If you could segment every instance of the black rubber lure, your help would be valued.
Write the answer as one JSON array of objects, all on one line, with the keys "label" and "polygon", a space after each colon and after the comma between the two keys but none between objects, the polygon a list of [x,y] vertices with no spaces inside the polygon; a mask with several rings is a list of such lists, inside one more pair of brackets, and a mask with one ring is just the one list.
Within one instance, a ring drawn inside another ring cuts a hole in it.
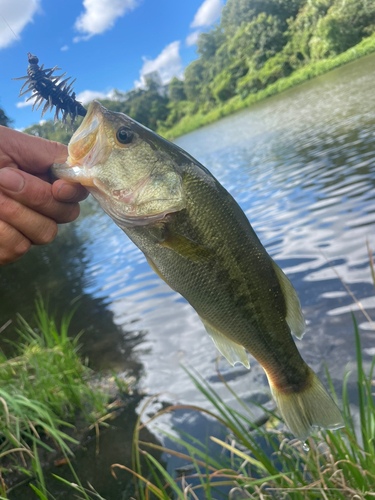
[{"label": "black rubber lure", "polygon": [[59,112],[62,112],[61,122],[67,126],[67,118],[70,117],[70,126],[73,127],[74,121],[78,115],[85,116],[87,111],[80,102],[76,101],[76,96],[72,86],[76,79],[67,84],[71,77],[65,78],[66,72],[61,75],[53,75],[54,71],[62,70],[56,66],[54,68],[44,69],[44,65],[38,66],[39,59],[34,55],[28,52],[28,61],[27,76],[13,79],[16,80],[26,80],[21,88],[19,98],[31,91],[32,95],[26,101],[36,98],[32,108],[38,110],[45,100],[41,116],[43,117],[48,110],[52,110],[55,105],[56,109],[54,119],[55,124],[59,119]]}]

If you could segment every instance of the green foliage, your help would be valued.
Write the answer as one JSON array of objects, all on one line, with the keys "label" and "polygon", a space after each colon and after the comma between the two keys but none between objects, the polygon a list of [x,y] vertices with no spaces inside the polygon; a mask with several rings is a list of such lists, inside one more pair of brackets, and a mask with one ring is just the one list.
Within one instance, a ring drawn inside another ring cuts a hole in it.
[{"label": "green foliage", "polygon": [[[60,123],[54,124],[53,120],[49,120],[38,124],[35,124],[25,129],[24,132],[28,134],[33,136],[40,137],[59,142],[63,144],[68,144],[73,133],[73,130],[68,127],[66,128],[62,127]],[[83,119],[79,116],[75,122],[75,127],[79,126]]]},{"label": "green foliage", "polygon": [[228,0],[222,12],[221,26],[226,30],[232,33],[237,28],[246,23],[250,23],[261,13],[277,17],[281,23],[285,23],[287,19],[296,15],[299,9],[305,2],[302,0]]},{"label": "green foliage", "polygon": [[176,77],[174,77],[169,84],[169,97],[171,101],[179,102],[182,101],[186,100],[186,96],[184,88],[184,83]]},{"label": "green foliage", "polygon": [[232,76],[230,71],[224,69],[220,74],[216,76],[211,86],[213,95],[217,101],[222,102],[227,100],[234,95],[235,89]]},{"label": "green foliage", "polygon": [[0,125],[4,126],[9,127],[9,126],[12,122],[12,120],[6,115],[5,111],[1,108],[0,109]]},{"label": "green foliage", "polygon": [[184,88],[186,96],[189,101],[198,102],[203,101],[203,92],[204,86],[205,76],[207,72],[207,63],[199,59],[194,61],[187,67],[185,71]]},{"label": "green foliage", "polygon": [[229,43],[229,49],[233,58],[242,59],[246,61],[250,67],[257,69],[261,68],[266,61],[282,49],[286,41],[285,36],[282,30],[280,20],[276,17],[262,12],[249,23],[244,23],[236,32],[234,37]]},{"label": "green foliage", "polygon": [[168,110],[167,106],[170,99],[162,95],[155,89],[156,83],[150,80],[148,89],[136,89],[124,94],[118,93],[120,99],[116,100],[100,100],[101,103],[107,108],[113,111],[125,113],[132,118],[155,131],[159,120],[165,120],[168,116]]},{"label": "green foliage", "polygon": [[375,29],[375,0],[370,0],[359,2],[356,0],[336,0],[328,11],[326,16],[320,19],[317,25],[316,38],[320,40],[320,44],[315,42],[314,53],[316,59],[333,56],[339,54],[344,51],[357,44],[365,37],[371,35]]},{"label": "green foliage", "polygon": [[226,41],[226,37],[221,27],[216,25],[215,28],[206,33],[201,33],[198,39],[197,46],[197,53],[201,55],[202,60],[209,60],[213,58],[218,50]]}]

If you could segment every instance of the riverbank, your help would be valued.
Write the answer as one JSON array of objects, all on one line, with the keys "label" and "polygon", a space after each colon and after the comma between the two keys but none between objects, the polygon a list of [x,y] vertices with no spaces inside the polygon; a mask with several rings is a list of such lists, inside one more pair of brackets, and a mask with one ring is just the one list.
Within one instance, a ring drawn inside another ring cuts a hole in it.
[{"label": "riverbank", "polygon": [[[75,309],[70,313],[63,316],[59,326],[43,300],[38,300],[35,305],[36,311],[34,319],[31,325],[19,315],[16,330],[19,337],[17,341],[12,343],[12,356],[6,356],[0,351],[0,498],[14,498],[8,496],[14,490],[18,496],[18,485],[30,482],[30,487],[34,489],[33,479],[37,478],[37,488],[43,476],[43,468],[53,463],[68,463],[89,433],[99,436],[99,428],[114,418],[129,399],[129,387],[125,381],[116,377],[102,377],[88,367],[87,362],[79,356],[80,336],[71,339],[69,332],[69,325]],[[8,327],[7,322],[1,329]]]},{"label": "riverbank", "polygon": [[184,117],[173,127],[169,129],[158,128],[157,132],[168,140],[172,140],[207,125],[215,122],[226,116],[249,107],[256,103],[269,97],[285,91],[313,78],[324,74],[332,70],[375,52],[375,35],[372,35],[341,54],[333,58],[320,60],[303,67],[294,72],[288,77],[281,78],[264,89],[243,99],[239,96],[235,96],[224,104],[216,107],[207,113],[199,112],[193,115],[188,115]]}]

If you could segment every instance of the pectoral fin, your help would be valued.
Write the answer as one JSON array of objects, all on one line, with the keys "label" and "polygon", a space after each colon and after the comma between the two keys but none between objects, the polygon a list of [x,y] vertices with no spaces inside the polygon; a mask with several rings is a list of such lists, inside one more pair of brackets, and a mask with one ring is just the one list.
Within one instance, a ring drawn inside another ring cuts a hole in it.
[{"label": "pectoral fin", "polygon": [[205,327],[207,332],[213,341],[216,347],[219,351],[228,361],[233,367],[236,362],[242,363],[245,367],[249,369],[250,365],[244,347],[230,340],[224,335],[217,330],[213,328],[204,320],[200,318],[203,323]]},{"label": "pectoral fin", "polygon": [[197,262],[208,259],[214,254],[212,250],[188,238],[177,233],[171,233],[166,240],[160,243],[164,247],[171,249],[181,256],[190,260]]},{"label": "pectoral fin", "polygon": [[305,321],[303,316],[299,299],[294,287],[284,273],[276,263],[272,261],[273,266],[279,282],[286,304],[286,321],[292,332],[298,339],[302,339],[306,328]]}]

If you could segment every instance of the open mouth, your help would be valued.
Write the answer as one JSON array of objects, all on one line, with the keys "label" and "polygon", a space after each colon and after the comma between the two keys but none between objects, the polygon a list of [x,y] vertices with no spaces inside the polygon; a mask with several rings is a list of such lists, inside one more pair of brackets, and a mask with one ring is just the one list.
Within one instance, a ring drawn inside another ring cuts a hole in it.
[{"label": "open mouth", "polygon": [[59,178],[79,183],[87,187],[95,187],[94,179],[90,172],[91,168],[96,165],[105,162],[111,152],[111,148],[102,126],[103,118],[100,103],[92,102],[86,115],[81,125],[73,135],[68,146],[68,151],[69,155],[65,164],[52,166],[52,172]]}]

